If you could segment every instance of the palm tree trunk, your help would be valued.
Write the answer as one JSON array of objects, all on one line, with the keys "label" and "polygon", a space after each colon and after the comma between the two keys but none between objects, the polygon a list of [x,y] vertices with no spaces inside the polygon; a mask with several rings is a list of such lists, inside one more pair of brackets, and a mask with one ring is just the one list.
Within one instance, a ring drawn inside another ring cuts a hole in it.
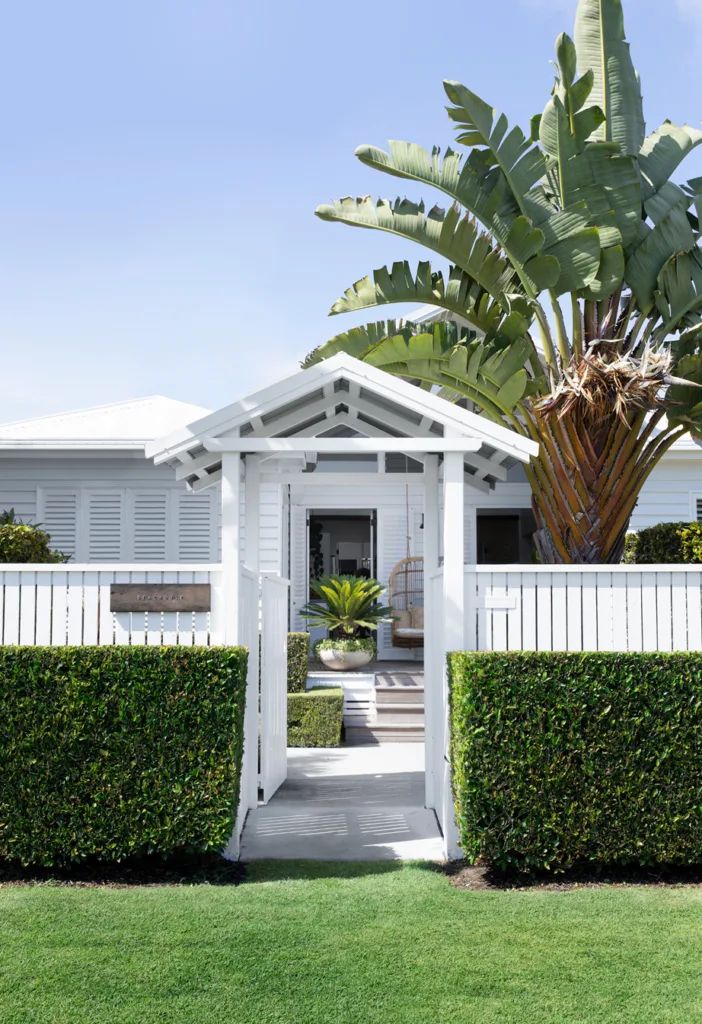
[{"label": "palm tree trunk", "polygon": [[641,411],[626,422],[613,414],[598,421],[595,426],[579,417],[534,416],[531,421],[532,435],[538,434],[542,452],[527,469],[537,527],[535,541],[541,562],[545,564],[618,564],[622,558],[628,527],[642,487],[650,473],[663,455],[684,430],[655,432],[663,414],[657,413],[648,417]]}]

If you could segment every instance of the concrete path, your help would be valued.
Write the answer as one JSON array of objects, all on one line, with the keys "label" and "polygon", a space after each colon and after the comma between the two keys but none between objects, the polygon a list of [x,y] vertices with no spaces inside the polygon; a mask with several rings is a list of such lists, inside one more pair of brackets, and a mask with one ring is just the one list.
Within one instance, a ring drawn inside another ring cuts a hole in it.
[{"label": "concrete path", "polygon": [[401,744],[331,749],[289,749],[288,754],[288,779],[267,806],[262,806],[249,813],[242,837],[241,856],[242,861],[264,859],[288,859],[378,861],[405,859],[439,861],[443,859],[442,841],[434,812],[424,808],[424,744]]}]

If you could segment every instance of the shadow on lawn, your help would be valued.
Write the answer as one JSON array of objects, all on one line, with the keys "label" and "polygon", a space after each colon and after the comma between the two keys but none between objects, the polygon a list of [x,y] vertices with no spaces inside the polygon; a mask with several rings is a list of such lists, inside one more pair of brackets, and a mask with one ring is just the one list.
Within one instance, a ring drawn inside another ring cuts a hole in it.
[{"label": "shadow on lawn", "polygon": [[127,859],[119,863],[89,858],[81,862],[60,867],[26,866],[17,861],[0,859],[0,886],[16,886],[49,885],[88,888],[98,887],[119,888],[142,886],[183,886],[206,885],[229,886],[242,884],[245,873],[244,865],[225,860],[216,853],[183,855],[166,859],[155,856]]},{"label": "shadow on lawn", "polygon": [[165,858],[155,857],[133,858],[117,863],[90,858],[80,863],[61,867],[23,866],[20,862],[0,859],[0,887],[35,886],[40,885],[82,888],[120,888],[170,886],[237,886],[244,883],[325,879],[351,879],[403,870],[403,861],[362,862],[283,861],[263,860],[246,863],[227,861],[216,853]]},{"label": "shadow on lawn", "polygon": [[294,860],[285,861],[277,860],[257,860],[243,864],[245,871],[244,880],[247,884],[276,881],[305,881],[323,879],[353,879],[368,876],[399,872],[408,863],[396,860],[390,861],[359,862]]}]

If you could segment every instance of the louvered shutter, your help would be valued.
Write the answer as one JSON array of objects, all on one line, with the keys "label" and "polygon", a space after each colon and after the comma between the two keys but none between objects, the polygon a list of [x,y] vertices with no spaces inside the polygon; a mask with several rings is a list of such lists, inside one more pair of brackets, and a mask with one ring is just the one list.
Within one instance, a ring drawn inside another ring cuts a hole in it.
[{"label": "louvered shutter", "polygon": [[307,509],[299,505],[292,504],[290,508],[289,559],[290,570],[292,617],[291,628],[296,631],[304,631],[308,628],[307,623],[302,620],[299,613],[309,599],[309,572],[308,565],[309,543],[307,519]]},{"label": "louvered shutter", "polygon": [[192,494],[178,494],[177,517],[177,558],[179,562],[208,563],[214,560],[213,550],[215,533],[214,524],[214,507],[213,494],[209,492]]},{"label": "louvered shutter", "polygon": [[77,549],[78,537],[78,492],[65,490],[42,490],[39,496],[39,518],[42,527],[50,536],[52,549],[59,551],[75,559]]},{"label": "louvered shutter", "polygon": [[120,490],[105,490],[96,491],[86,491],[88,534],[88,562],[118,562],[124,559],[123,551],[124,547],[124,492]]},{"label": "louvered shutter", "polygon": [[168,521],[169,491],[133,491],[130,496],[132,539],[132,558],[134,562],[168,562]]},{"label": "louvered shutter", "polygon": [[702,499],[698,498],[696,501],[696,512],[697,522],[702,522]]}]

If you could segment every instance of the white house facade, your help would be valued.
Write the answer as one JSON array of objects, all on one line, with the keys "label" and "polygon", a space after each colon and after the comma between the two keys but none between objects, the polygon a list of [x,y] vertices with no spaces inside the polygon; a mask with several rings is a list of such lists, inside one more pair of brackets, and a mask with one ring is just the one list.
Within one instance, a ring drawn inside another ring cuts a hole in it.
[{"label": "white house facade", "polygon": [[[79,563],[165,563],[200,564],[221,562],[221,454],[207,452],[198,437],[237,437],[240,453],[276,439],[291,445],[296,437],[324,437],[327,451],[257,451],[260,471],[256,486],[258,568],[291,579],[290,627],[302,628],[299,609],[307,602],[309,577],[330,571],[370,573],[387,583],[394,568],[404,557],[424,555],[426,455],[410,439],[423,435],[440,437],[452,428],[397,397],[388,400],[349,373],[301,389],[294,377],[216,412],[159,396],[0,426],[0,510],[13,509],[21,520],[42,523],[57,548]],[[478,450],[464,453],[464,559],[467,564],[530,564],[533,526],[529,490],[518,451],[492,447],[487,439]],[[687,437],[673,447],[645,485],[631,524],[634,530],[660,522],[702,519],[702,448]],[[395,450],[341,451],[344,438],[384,437]],[[393,648],[390,627],[383,627],[380,637],[380,658],[421,658],[423,652]],[[245,538],[246,479],[241,488],[241,536]],[[245,559],[245,539],[239,557]]]}]

